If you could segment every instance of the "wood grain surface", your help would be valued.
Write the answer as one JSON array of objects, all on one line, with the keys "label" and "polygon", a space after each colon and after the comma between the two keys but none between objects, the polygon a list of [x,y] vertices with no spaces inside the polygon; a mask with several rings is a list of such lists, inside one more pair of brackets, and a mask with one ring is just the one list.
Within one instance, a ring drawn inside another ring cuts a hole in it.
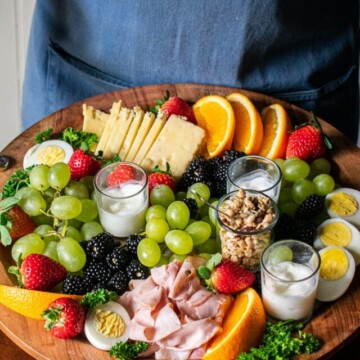
[{"label": "wood grain surface", "polygon": [[[121,90],[97,96],[72,105],[45,118],[24,132],[3,149],[2,153],[11,157],[13,161],[11,168],[0,174],[0,189],[6,180],[17,168],[21,167],[24,155],[28,148],[34,145],[34,134],[52,127],[57,134],[67,127],[71,127],[80,129],[82,125],[82,104],[85,103],[103,111],[109,111],[113,102],[121,99],[126,107],[138,105],[144,109],[155,104],[156,100],[163,97],[167,89],[171,95],[177,95],[190,102],[194,102],[201,97],[209,94],[226,95],[234,91],[243,93],[251,99],[259,111],[268,104],[279,103],[286,108],[293,123],[298,123],[310,118],[310,113],[290,104],[261,94],[233,88],[192,84],[162,84]],[[51,360],[76,360],[80,359],[93,360],[109,360],[110,356],[105,352],[96,349],[87,343],[84,337],[73,340],[59,340],[53,337],[43,329],[43,322],[26,318],[0,305],[0,328],[2,332],[33,358]],[[306,328],[323,341],[323,346],[318,352],[311,355],[297,357],[300,359],[328,359],[349,341],[359,334],[360,316],[360,275],[358,267],[353,284],[344,296],[336,302],[319,305],[311,321],[307,324]],[[331,125],[320,119],[324,131],[330,138],[334,146],[331,158],[335,177],[340,184],[360,190],[360,150],[346,137]],[[9,285],[15,283],[15,279],[8,277],[7,268],[12,262],[8,248],[0,248],[0,283]],[[0,353],[0,359],[4,358]]]}]

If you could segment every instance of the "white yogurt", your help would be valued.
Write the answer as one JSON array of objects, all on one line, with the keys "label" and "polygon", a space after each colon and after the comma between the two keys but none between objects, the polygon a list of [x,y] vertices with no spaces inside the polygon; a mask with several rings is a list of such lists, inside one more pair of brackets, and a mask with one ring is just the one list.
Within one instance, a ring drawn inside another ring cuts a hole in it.
[{"label": "white yogurt", "polygon": [[307,319],[312,313],[316,296],[318,281],[318,276],[312,276],[313,270],[308,266],[288,261],[266,266],[268,271],[276,277],[272,277],[262,269],[262,297],[264,306],[267,313],[274,318],[281,320],[286,320],[290,319],[299,320]]}]

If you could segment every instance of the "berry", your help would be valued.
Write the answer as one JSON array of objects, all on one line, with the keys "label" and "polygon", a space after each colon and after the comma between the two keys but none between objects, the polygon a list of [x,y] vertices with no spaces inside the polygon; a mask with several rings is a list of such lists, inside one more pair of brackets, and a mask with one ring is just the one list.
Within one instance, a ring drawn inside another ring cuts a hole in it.
[{"label": "berry", "polygon": [[169,164],[167,164],[167,168],[165,171],[161,170],[157,165],[152,172],[148,177],[148,180],[149,194],[155,186],[160,185],[166,185],[170,187],[173,191],[176,191],[176,184],[175,180],[172,176],[170,169]]},{"label": "berry", "polygon": [[83,272],[86,277],[94,283],[107,283],[111,277],[112,276],[112,272],[105,261],[98,261],[93,259],[83,268]]},{"label": "berry", "polygon": [[133,256],[136,257],[137,257],[137,247],[139,243],[144,237],[145,236],[139,235],[130,235],[127,239],[127,245],[128,249]]},{"label": "berry", "polygon": [[79,302],[70,298],[59,298],[54,301],[50,303],[48,307],[45,311],[42,316],[46,320],[45,324],[45,328],[51,332],[51,334],[59,338],[66,339],[70,339],[75,337],[79,335],[83,331],[85,322],[86,315],[84,309]]},{"label": "berry", "polygon": [[108,233],[104,232],[101,233],[93,237],[87,242],[86,249],[86,253],[91,257],[97,259],[104,259],[108,254],[112,252],[115,246],[114,237]]},{"label": "berry", "polygon": [[148,272],[148,268],[144,266],[137,260],[133,260],[126,268],[126,272],[128,277],[130,280],[135,279],[145,279],[147,278],[149,274]]},{"label": "berry", "polygon": [[26,289],[46,291],[52,289],[67,277],[67,272],[64,266],[50,258],[41,254],[32,253],[24,258],[20,265],[20,268],[14,266],[9,268],[9,272],[15,274],[18,278],[19,284]]},{"label": "berry", "polygon": [[134,179],[136,175],[135,170],[134,168],[129,165],[123,164],[119,164],[108,176],[107,181],[107,185],[110,186],[116,186]]},{"label": "berry", "polygon": [[246,155],[245,153],[240,151],[234,150],[226,150],[224,153],[223,158],[227,165],[228,165],[236,159],[237,159]]},{"label": "berry", "polygon": [[197,216],[198,206],[196,200],[192,198],[187,198],[183,199],[183,201],[186,205],[188,208],[190,212],[190,218],[195,219]]},{"label": "berry", "polygon": [[319,195],[314,194],[309,196],[299,205],[299,206],[296,212],[295,217],[300,218],[309,219],[314,217],[322,212],[324,208],[324,204],[325,200],[324,197],[319,196]]},{"label": "berry", "polygon": [[193,111],[190,105],[185,101],[181,98],[176,96],[172,96],[174,97],[171,97],[163,103],[161,107],[161,111],[169,118],[172,114],[186,117],[188,121],[197,124],[197,122]]},{"label": "berry", "polygon": [[63,283],[62,288],[62,292],[66,294],[68,294],[83,295],[92,290],[92,285],[90,281],[87,277],[82,276],[78,276],[71,275],[67,276]]},{"label": "berry", "polygon": [[120,270],[114,274],[111,278],[109,282],[109,284],[110,288],[118,294],[120,295],[124,293],[124,292],[128,290],[128,286],[129,280],[128,276],[125,270]]},{"label": "berry", "polygon": [[293,236],[293,225],[294,219],[290,216],[284,213],[285,214],[281,214],[275,227],[274,236],[274,240],[277,241],[287,239],[291,239]]},{"label": "berry", "polygon": [[316,225],[312,222],[308,220],[304,219],[295,219],[293,220],[291,232],[292,230],[292,238],[298,240],[305,242],[311,245],[312,245],[316,235]]},{"label": "berry", "polygon": [[73,153],[69,160],[68,164],[70,168],[71,175],[71,179],[78,180],[83,177],[87,176],[91,176],[95,175],[100,168],[100,162],[87,153],[80,149],[76,149]]},{"label": "berry", "polygon": [[130,262],[132,260],[132,256],[129,250],[124,247],[116,247],[111,253],[106,256],[106,261],[109,267],[112,271],[117,271],[121,269],[126,267]]},{"label": "berry", "polygon": [[223,161],[224,162],[218,163],[220,162],[215,163],[215,166],[213,166],[213,174],[214,178],[218,181],[225,181],[226,183],[228,165],[227,164],[227,163]]},{"label": "berry", "polygon": [[200,182],[211,185],[211,176],[212,178],[211,168],[209,163],[203,156],[198,156],[190,162],[187,167],[179,182],[179,189],[186,191],[191,185],[195,183]]}]

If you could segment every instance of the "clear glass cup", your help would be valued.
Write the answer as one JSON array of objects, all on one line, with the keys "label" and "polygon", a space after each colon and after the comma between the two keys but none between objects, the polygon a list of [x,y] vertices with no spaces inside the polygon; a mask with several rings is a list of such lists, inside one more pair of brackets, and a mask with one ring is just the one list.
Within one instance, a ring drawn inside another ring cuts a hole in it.
[{"label": "clear glass cup", "polygon": [[[148,207],[148,178],[144,169],[135,163],[123,161],[110,164],[99,171],[94,178],[95,198],[99,212],[100,222],[106,231],[117,237],[126,237],[144,230],[145,226],[145,214]],[[125,165],[131,167],[133,171],[133,179],[122,183],[116,186],[110,186],[108,183],[108,177],[110,173],[116,169],[119,165],[121,166]]]},{"label": "clear glass cup", "polygon": [[273,161],[265,157],[253,155],[247,155],[233,161],[228,168],[227,173],[227,193],[239,188],[260,191],[270,196],[276,203],[279,197],[282,177],[280,167]]},{"label": "clear glass cup", "polygon": [[282,240],[273,244],[263,251],[261,258],[262,299],[267,314],[270,320],[295,320],[303,322],[308,321],[311,317],[313,312],[317,291],[320,265],[321,261],[318,252],[311,246],[303,242],[296,240]]},{"label": "clear glass cup", "polygon": [[217,204],[216,211],[216,215],[218,226],[218,239],[219,247],[223,256],[253,271],[260,270],[260,257],[261,253],[273,240],[273,229],[278,219],[279,215],[277,205],[269,196],[254,190],[246,190],[240,189],[227,194],[220,198]]}]

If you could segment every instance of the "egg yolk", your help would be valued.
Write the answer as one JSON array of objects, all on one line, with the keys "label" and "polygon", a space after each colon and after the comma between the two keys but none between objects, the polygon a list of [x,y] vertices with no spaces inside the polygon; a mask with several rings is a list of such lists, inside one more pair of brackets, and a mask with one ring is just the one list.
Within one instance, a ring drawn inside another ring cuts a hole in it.
[{"label": "egg yolk", "polygon": [[326,225],[322,228],[320,235],[320,239],[325,246],[339,246],[344,247],[348,246],[351,240],[351,231],[348,226],[343,223],[339,222],[331,222]]},{"label": "egg yolk", "polygon": [[349,194],[344,192],[339,192],[331,196],[329,204],[329,209],[335,214],[341,217],[350,216],[355,214],[358,210],[358,204],[355,198]]},{"label": "egg yolk", "polygon": [[98,332],[104,336],[116,338],[122,336],[125,331],[126,326],[124,321],[122,317],[118,314],[111,311],[107,311],[97,310],[95,317],[95,327]]},{"label": "egg yolk", "polygon": [[62,162],[65,158],[65,152],[61,147],[52,145],[53,146],[46,146],[42,149],[39,152],[37,156],[37,163],[42,164],[50,166],[54,165],[55,163]]},{"label": "egg yolk", "polygon": [[320,277],[324,279],[331,280],[337,280],[341,278],[345,275],[347,271],[349,266],[349,262],[347,257],[345,253],[340,249],[329,249],[321,254],[321,258]]}]

